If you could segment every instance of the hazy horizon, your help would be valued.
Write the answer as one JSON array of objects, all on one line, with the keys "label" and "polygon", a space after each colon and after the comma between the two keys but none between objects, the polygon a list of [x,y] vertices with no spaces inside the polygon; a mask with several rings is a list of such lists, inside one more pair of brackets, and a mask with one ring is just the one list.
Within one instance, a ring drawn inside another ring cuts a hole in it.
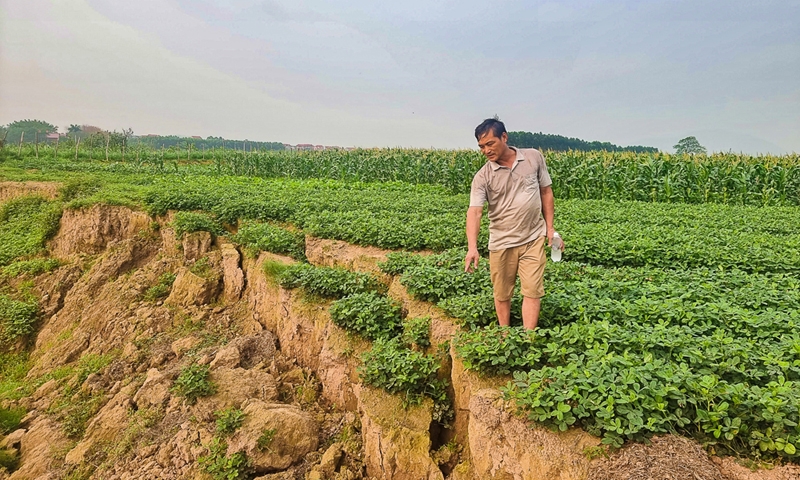
[{"label": "hazy horizon", "polygon": [[713,1],[599,1],[407,2],[400,4],[375,4],[361,0],[341,2],[264,0],[146,0],[124,3],[110,0],[24,1],[0,0],[0,125],[30,117],[53,123],[63,132],[68,124],[89,124],[112,130],[133,129],[136,134],[178,135],[361,147],[476,148],[472,130],[483,119],[497,114],[511,131],[544,132],[623,146],[640,145],[671,151],[679,139],[693,135],[710,151],[781,154],[800,151],[800,1],[733,2]]}]

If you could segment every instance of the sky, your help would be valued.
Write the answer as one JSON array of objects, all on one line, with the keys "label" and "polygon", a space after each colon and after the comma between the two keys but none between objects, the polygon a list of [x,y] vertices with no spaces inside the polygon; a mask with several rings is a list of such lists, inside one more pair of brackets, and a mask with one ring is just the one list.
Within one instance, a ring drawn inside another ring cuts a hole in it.
[{"label": "sky", "polygon": [[91,124],[110,130],[132,128],[135,134],[222,136],[226,138],[363,147],[477,148],[472,130],[485,118],[498,115],[509,129],[549,133],[626,145],[648,145],[670,152],[679,139],[692,135],[711,151],[783,154],[800,150],[800,0],[689,0],[457,1],[407,0],[402,2],[295,0],[0,0],[0,125],[27,118],[46,120],[64,131],[69,124]]}]

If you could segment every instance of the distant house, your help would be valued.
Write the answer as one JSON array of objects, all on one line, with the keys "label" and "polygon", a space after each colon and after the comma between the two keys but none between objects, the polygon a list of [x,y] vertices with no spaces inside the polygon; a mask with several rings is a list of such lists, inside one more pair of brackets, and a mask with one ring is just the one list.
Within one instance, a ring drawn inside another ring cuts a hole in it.
[{"label": "distant house", "polygon": [[325,147],[322,145],[314,145],[313,148],[314,151],[321,151],[325,150]]},{"label": "distant house", "polygon": [[46,139],[49,140],[58,140],[60,137],[61,136],[57,133],[49,133],[46,135]]},{"label": "distant house", "polygon": [[310,151],[315,149],[315,146],[312,144],[297,144],[296,146],[296,150],[306,151]]},{"label": "distant house", "polygon": [[204,139],[200,136],[191,136],[192,139],[196,139],[200,140]]},{"label": "distant house", "polygon": [[293,145],[284,143],[283,145],[285,150],[290,151],[296,150],[296,147]]}]

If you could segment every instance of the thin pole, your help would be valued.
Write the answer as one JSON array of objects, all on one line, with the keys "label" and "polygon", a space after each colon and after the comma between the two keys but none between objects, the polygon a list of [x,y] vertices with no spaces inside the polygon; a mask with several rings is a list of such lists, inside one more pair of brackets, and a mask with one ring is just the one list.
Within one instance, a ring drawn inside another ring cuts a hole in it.
[{"label": "thin pole", "polygon": [[76,143],[75,154],[75,160],[77,163],[78,159],[78,149],[80,141],[76,133],[75,138]]},{"label": "thin pole", "polygon": [[38,131],[36,131],[35,134],[35,150],[36,158],[38,161],[39,156],[38,145]]},{"label": "thin pole", "polygon": [[24,131],[22,131],[19,143],[18,152],[18,157],[21,156],[21,149],[24,137]]}]

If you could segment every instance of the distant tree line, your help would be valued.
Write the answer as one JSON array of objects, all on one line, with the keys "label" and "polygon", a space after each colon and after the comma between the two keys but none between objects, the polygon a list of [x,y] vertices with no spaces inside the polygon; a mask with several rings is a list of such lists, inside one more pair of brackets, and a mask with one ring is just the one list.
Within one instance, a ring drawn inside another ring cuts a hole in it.
[{"label": "distant tree line", "polygon": [[200,138],[173,136],[142,136],[133,138],[129,141],[131,145],[141,144],[142,145],[148,145],[154,148],[168,148],[172,147],[183,148],[187,148],[190,144],[193,149],[204,149],[222,148],[252,151],[265,150],[284,150],[284,144],[279,142],[262,142],[246,140],[234,140],[211,136],[204,138]]},{"label": "distant tree line", "polygon": [[611,151],[628,151],[640,153],[655,153],[659,151],[656,147],[636,146],[621,147],[607,142],[592,141],[590,142],[576,138],[567,137],[560,135],[539,133],[535,133],[520,131],[508,132],[508,144],[514,146],[521,148],[536,148],[542,150],[565,151],[569,150],[588,151],[596,151],[600,150]]},{"label": "distant tree line", "polygon": [[[176,148],[209,149],[222,147],[241,150],[285,150],[282,142],[259,142],[247,140],[233,140],[210,136],[205,138],[199,138],[175,136],[133,136],[133,129],[124,129],[120,132],[105,130],[96,126],[71,124],[67,129],[66,138],[60,139],[74,142],[79,140],[83,144],[95,147],[108,145],[111,149],[124,145],[133,146],[138,145],[146,145],[157,149],[174,147]],[[7,125],[0,125],[0,144],[18,144],[21,139],[23,143],[45,142],[48,134],[58,133],[58,128],[54,125],[44,121],[27,119],[12,122]]]},{"label": "distant tree line", "polygon": [[22,138],[22,142],[31,143],[38,141],[44,142],[47,134],[53,133],[57,133],[57,127],[44,121],[26,119],[12,122],[7,125],[0,125],[0,142],[4,142],[10,144],[18,144]]}]

